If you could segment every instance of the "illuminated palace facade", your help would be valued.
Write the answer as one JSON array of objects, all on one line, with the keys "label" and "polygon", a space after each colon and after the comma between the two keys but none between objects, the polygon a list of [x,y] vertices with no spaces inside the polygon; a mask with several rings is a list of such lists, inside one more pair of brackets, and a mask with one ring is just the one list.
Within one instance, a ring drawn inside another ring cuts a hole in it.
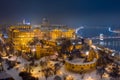
[{"label": "illuminated palace facade", "polygon": [[[33,58],[40,59],[42,57],[51,55],[56,54],[60,49],[61,51],[61,46],[59,46],[59,40],[66,38],[72,41],[73,40],[77,40],[75,32],[75,30],[62,25],[50,25],[49,22],[44,19],[42,23],[39,27],[34,25],[18,25],[10,26],[8,32],[9,30],[9,39],[7,40],[13,44],[14,50],[15,51],[20,51],[20,52],[24,58],[30,59],[30,56],[35,57]],[[67,49],[67,51],[71,52],[75,50],[80,50],[79,55],[83,58],[78,57],[77,54],[74,53],[73,57],[76,57],[72,60],[69,60],[70,55],[63,54],[64,57],[65,55],[65,68],[68,70],[75,72],[80,72],[85,71],[85,72],[89,70],[94,69],[96,67],[97,61],[99,57],[97,53],[92,46],[92,40],[88,39],[86,39],[84,40],[85,44],[77,43],[74,46],[73,42]],[[86,48],[86,44],[89,48],[87,51]]]},{"label": "illuminated palace facade", "polygon": [[[55,25],[48,25],[48,22],[44,21],[43,22],[40,27],[34,27],[30,25],[18,25],[10,26],[9,29],[9,42],[10,40],[12,44],[13,43],[14,50],[19,51],[26,52],[30,52],[31,48],[31,46],[27,44],[29,44],[29,42],[32,42],[34,38],[37,38],[39,40],[45,40],[51,44],[54,44],[55,47],[56,43],[56,40],[60,38],[75,38],[75,30],[70,28],[65,27],[67,26]],[[35,50],[36,54],[36,57],[39,58],[43,55],[44,55],[48,53],[47,52],[53,51],[51,53],[52,53],[54,53],[54,50],[52,50],[50,46],[46,48],[47,47],[41,47],[41,44],[40,43],[36,43],[34,47],[36,51]],[[48,50],[49,50],[51,51],[47,51]],[[41,53],[44,52],[43,54]],[[50,54],[50,53],[49,53],[47,54]]]}]

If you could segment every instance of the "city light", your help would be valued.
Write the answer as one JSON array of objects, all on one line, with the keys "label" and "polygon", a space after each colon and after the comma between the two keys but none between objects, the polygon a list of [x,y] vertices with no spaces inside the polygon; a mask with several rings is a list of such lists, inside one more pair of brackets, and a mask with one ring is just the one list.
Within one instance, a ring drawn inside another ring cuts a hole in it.
[{"label": "city light", "polygon": [[93,78],[89,76],[86,80],[95,80]]},{"label": "city light", "polygon": [[[41,30],[45,27],[36,28],[32,28],[32,26],[30,25],[23,25],[13,26],[9,27],[11,31],[11,29],[15,29],[15,31],[11,32],[9,36],[8,35],[10,42],[8,43],[12,45],[5,45],[5,47],[3,47],[3,52],[0,53],[2,57],[5,61],[2,63],[1,62],[0,66],[3,66],[3,68],[0,68],[1,71],[4,67],[7,62],[8,68],[8,69],[5,68],[7,72],[10,69],[16,69],[19,73],[24,72],[35,78],[50,78],[56,75],[64,77],[67,80],[73,80],[79,78],[74,75],[78,75],[84,80],[97,80],[93,77],[97,76],[101,76],[103,78],[108,78],[109,80],[110,75],[108,74],[113,72],[112,71],[114,70],[110,70],[114,67],[110,65],[109,64],[110,59],[114,59],[116,57],[115,53],[116,53],[115,49],[114,51],[108,48],[102,47],[98,45],[95,45],[91,39],[90,38],[84,39],[84,42],[82,42],[83,40],[83,38],[78,38],[75,33],[75,30],[76,29],[71,29],[67,28],[67,29],[63,31],[63,27],[61,25],[61,28],[51,28],[51,30],[49,30],[48,23],[46,22],[40,26],[48,26],[43,30]],[[97,73],[92,75],[94,75],[95,76],[90,76],[87,78],[84,77],[83,74],[87,74],[89,72],[94,72],[97,71]],[[109,73],[107,73],[103,72],[101,75],[102,67],[103,64],[105,66],[104,70]],[[101,70],[99,72],[99,68],[97,69],[96,67],[100,67]],[[4,41],[4,43],[0,45],[2,45],[6,43],[6,41]],[[71,75],[69,72],[69,71],[72,73]],[[73,36],[76,36],[74,39]],[[11,54],[8,53],[11,52]],[[5,62],[6,60],[6,63],[4,63]]]},{"label": "city light", "polygon": [[86,55],[89,55],[89,51],[86,51]]}]

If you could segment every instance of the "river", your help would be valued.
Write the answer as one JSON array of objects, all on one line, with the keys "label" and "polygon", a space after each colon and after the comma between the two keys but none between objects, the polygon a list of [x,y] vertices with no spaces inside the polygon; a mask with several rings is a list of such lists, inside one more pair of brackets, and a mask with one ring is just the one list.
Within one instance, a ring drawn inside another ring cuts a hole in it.
[{"label": "river", "polygon": [[[103,36],[120,36],[120,34],[112,33],[114,32],[109,32],[108,28],[110,27],[83,27],[85,28],[78,31],[78,35],[79,35],[85,38],[92,38],[98,36],[98,38],[100,34],[103,34]],[[93,40],[93,42],[94,44],[98,44],[106,47],[117,51],[120,51],[120,39],[106,39],[102,40],[97,39]],[[115,27],[111,28],[114,30],[119,29],[117,28],[113,28]]]}]

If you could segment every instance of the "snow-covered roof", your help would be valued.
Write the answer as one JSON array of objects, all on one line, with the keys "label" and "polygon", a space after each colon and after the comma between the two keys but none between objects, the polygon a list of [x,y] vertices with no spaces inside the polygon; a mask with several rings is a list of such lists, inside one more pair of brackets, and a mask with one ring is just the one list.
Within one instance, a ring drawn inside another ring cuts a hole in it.
[{"label": "snow-covered roof", "polygon": [[0,72],[0,79],[12,78],[11,77],[10,75],[3,71],[4,72]]}]

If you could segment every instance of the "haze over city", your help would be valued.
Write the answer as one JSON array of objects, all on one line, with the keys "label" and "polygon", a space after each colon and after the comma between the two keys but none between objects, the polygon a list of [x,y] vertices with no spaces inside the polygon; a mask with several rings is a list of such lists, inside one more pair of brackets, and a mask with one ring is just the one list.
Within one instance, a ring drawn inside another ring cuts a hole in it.
[{"label": "haze over city", "polygon": [[119,24],[120,18],[120,1],[118,0],[82,0],[0,0],[0,23],[3,24],[15,24],[20,22],[24,19],[31,21],[32,24],[39,24],[41,21],[43,17],[47,17],[50,21],[51,23],[55,23],[71,25],[75,26],[83,24]]}]

